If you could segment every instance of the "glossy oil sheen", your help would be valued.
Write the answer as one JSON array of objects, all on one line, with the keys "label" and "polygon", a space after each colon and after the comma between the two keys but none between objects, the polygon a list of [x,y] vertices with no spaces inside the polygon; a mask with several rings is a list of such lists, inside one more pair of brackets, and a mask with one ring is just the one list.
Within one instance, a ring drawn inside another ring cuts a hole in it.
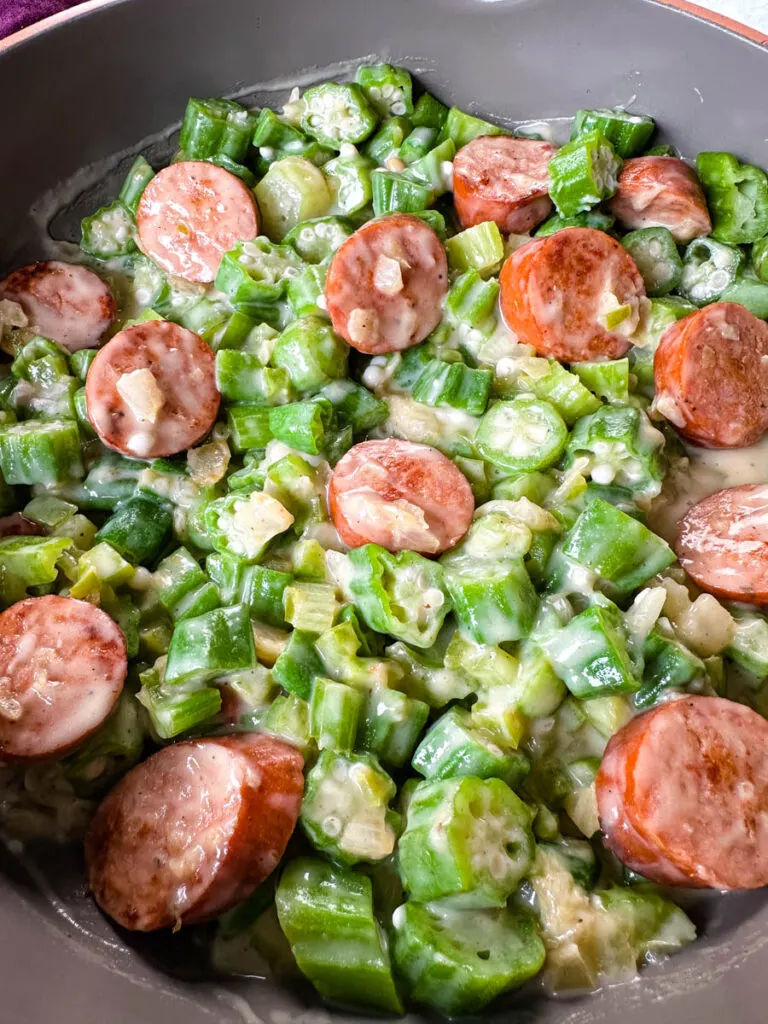
[{"label": "glossy oil sheen", "polygon": [[[39,224],[51,217],[56,203],[38,204],[41,196],[89,162],[100,162],[180,119],[187,97],[220,95],[279,77],[286,83],[306,69],[377,56],[410,66],[442,99],[510,121],[571,116],[579,106],[629,104],[657,116],[666,134],[688,155],[705,148],[727,149],[768,166],[766,99],[768,53],[755,43],[649,0],[288,0],[123,0],[75,17],[0,54],[0,139],[0,266],[7,267],[40,255]],[[84,896],[78,853],[43,849],[28,858],[38,879],[56,879],[44,895],[10,856],[2,855],[0,934],[2,994],[0,1020],[15,1024],[324,1024],[361,1018],[322,1010],[307,987],[284,990],[265,982],[215,984],[188,935],[119,935]],[[693,912],[703,938],[664,966],[646,971],[640,981],[576,1001],[548,1001],[536,993],[515,999],[482,1019],[546,1024],[723,1024],[763,1024],[768,1003],[768,907],[764,894],[710,897]],[[77,219],[115,191],[115,179],[102,167],[69,190],[72,195],[94,178],[102,180],[53,221],[54,233],[74,239]],[[145,151],[169,155],[172,142],[159,139]]]}]

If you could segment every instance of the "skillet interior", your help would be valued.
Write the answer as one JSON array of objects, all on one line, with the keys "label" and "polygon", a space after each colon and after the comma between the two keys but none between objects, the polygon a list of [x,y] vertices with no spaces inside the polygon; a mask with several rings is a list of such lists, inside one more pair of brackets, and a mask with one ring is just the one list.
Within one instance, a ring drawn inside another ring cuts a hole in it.
[{"label": "skillet interior", "polygon": [[[188,95],[220,95],[279,78],[301,80],[301,70],[375,55],[407,65],[443,99],[515,122],[571,114],[580,106],[626,104],[636,97],[636,109],[652,113],[685,154],[708,148],[726,149],[768,166],[768,124],[765,113],[768,55],[760,46],[647,0],[294,0],[288,5],[245,0],[122,0],[75,17],[0,53],[0,132],[4,154],[0,167],[0,263],[3,268],[40,256],[39,232],[58,205],[39,198],[88,162],[97,164],[67,191],[74,202],[51,226],[57,237],[73,237],[79,216],[113,193],[122,168],[111,157],[156,132],[161,136],[152,147],[159,154],[171,148],[162,131],[182,114]],[[77,852],[42,849],[32,857],[34,875],[54,888],[45,896],[11,856],[0,856],[0,947],[3,951],[3,1018],[16,1024],[144,1024],[331,1021],[306,991],[278,991],[268,985],[236,983],[223,990],[205,975],[202,957],[189,936],[119,937],[85,897]],[[514,1020],[557,1022],[608,1021],[706,1024],[763,1021],[767,997],[768,894],[707,899],[694,913],[704,937],[664,967],[647,970],[638,984],[611,989],[581,1002],[545,1002],[534,996],[515,1002]],[[495,1019],[512,1019],[513,1013],[502,1007]]]}]

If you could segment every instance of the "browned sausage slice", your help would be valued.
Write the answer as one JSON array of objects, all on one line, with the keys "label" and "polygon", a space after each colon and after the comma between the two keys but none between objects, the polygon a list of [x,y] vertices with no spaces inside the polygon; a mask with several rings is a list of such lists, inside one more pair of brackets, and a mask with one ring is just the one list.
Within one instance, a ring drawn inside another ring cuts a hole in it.
[{"label": "browned sausage slice", "polygon": [[192,282],[203,283],[213,282],[223,255],[240,241],[248,241],[258,235],[258,220],[254,195],[239,178],[215,164],[203,161],[182,161],[164,168],[150,181],[142,195],[137,212],[138,237],[142,248],[166,273]]},{"label": "browned sausage slice", "polygon": [[680,159],[668,156],[645,156],[627,159],[618,178],[618,189],[608,206],[625,228],[633,229],[658,226],[669,228],[676,242],[684,244],[696,237],[709,234],[712,228],[705,197],[694,170]]},{"label": "browned sausage slice", "polygon": [[345,241],[333,256],[328,272],[325,291],[326,304],[335,330],[359,351],[369,354],[388,353],[408,348],[424,340],[439,323],[442,316],[442,302],[448,288],[448,275],[445,251],[434,231],[418,217],[404,214],[396,214],[368,222]]},{"label": "browned sausage slice", "polygon": [[568,228],[526,244],[512,254],[505,263],[500,274],[501,308],[505,321],[524,343],[531,345],[540,354],[569,363],[622,357],[631,347],[630,336],[636,328],[647,301],[641,275],[626,249],[604,232],[589,228]]},{"label": "browned sausage slice", "polygon": [[556,152],[556,147],[547,142],[508,136],[483,136],[475,139],[459,150],[453,163],[453,186],[455,207],[462,226],[467,228],[486,221],[494,221],[502,232],[527,233],[543,221],[553,209],[548,194],[548,164]]},{"label": "browned sausage slice", "polygon": [[11,300],[20,304],[29,321],[29,327],[41,335],[57,342],[70,351],[96,347],[116,314],[115,301],[108,287],[97,274],[83,266],[56,261],[35,263],[18,269],[10,274],[0,285],[0,298]]},{"label": "browned sausage slice", "polygon": [[251,735],[183,742],[168,746],[131,770],[101,803],[86,839],[85,847],[89,886],[102,909],[123,927],[143,932],[211,919],[247,897],[276,867],[296,825],[303,793],[303,757],[294,747],[273,738]]},{"label": "browned sausage slice", "polygon": [[682,566],[701,588],[720,597],[755,604],[768,604],[768,485],[744,485],[715,493],[693,506],[681,521],[675,549]]},{"label": "browned sausage slice", "polygon": [[746,706],[716,697],[693,696],[674,700],[635,718],[612,737],[605,752],[596,782],[599,816],[607,844],[625,865],[654,881],[665,884],[724,889],[754,889],[768,884],[768,721]]},{"label": "browned sausage slice", "polygon": [[220,402],[215,376],[215,357],[209,346],[197,335],[173,323],[159,320],[137,324],[118,333],[99,351],[88,372],[86,383],[86,405],[89,419],[103,443],[127,456],[147,459],[167,456],[187,450],[207,434],[215,422]]},{"label": "browned sausage slice", "polygon": [[689,315],[669,327],[663,334],[654,359],[656,406],[687,439],[714,448],[738,448],[750,446],[759,440],[768,429],[768,325],[739,304],[723,302],[710,305]]},{"label": "browned sausage slice", "polygon": [[375,542],[391,551],[410,550],[426,554],[437,554],[454,546],[469,528],[474,510],[474,498],[466,478],[446,456],[430,446],[395,439],[365,441],[351,448],[334,468],[329,487],[329,505],[336,528],[343,541],[351,547]]},{"label": "browned sausage slice", "polygon": [[0,614],[0,761],[23,762],[64,755],[94,733],[108,717],[120,695],[127,672],[126,646],[122,632],[106,613],[84,601],[51,595],[22,600]]}]

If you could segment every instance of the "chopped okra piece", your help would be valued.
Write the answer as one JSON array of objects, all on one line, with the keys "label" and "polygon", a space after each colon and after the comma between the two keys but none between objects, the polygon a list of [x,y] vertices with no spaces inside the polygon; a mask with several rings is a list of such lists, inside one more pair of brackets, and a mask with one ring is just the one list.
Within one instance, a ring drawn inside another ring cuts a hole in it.
[{"label": "chopped okra piece", "polygon": [[539,642],[556,672],[574,696],[583,699],[636,692],[640,687],[640,680],[636,677],[629,653],[628,638],[618,608],[594,605],[575,617],[566,625],[541,638]]},{"label": "chopped okra piece", "polygon": [[364,701],[362,694],[351,687],[320,676],[314,680],[310,702],[310,734],[316,742],[320,750],[328,749],[340,752],[350,752],[354,746]]},{"label": "chopped okra piece", "polygon": [[197,616],[220,606],[219,590],[185,547],[181,547],[160,562],[154,574],[153,582],[159,601],[174,621]]},{"label": "chopped okra piece", "polygon": [[352,570],[349,582],[349,587],[361,616],[369,627],[380,632],[389,634],[417,647],[428,648],[432,646],[451,607],[440,567],[433,562],[414,552],[405,551],[394,554],[375,544],[367,544],[350,551],[348,558]]},{"label": "chopped okra piece", "polygon": [[360,746],[386,764],[401,768],[410,757],[427,720],[429,713],[429,705],[400,692],[382,687],[374,687],[368,695],[364,712],[360,725],[358,740]]},{"label": "chopped okra piece", "polygon": [[569,227],[588,227],[610,233],[615,223],[615,216],[596,210],[591,210],[568,217],[558,215],[553,216],[544,222],[533,234],[537,237],[547,236]]},{"label": "chopped okra piece", "polygon": [[597,129],[579,136],[561,148],[549,163],[550,184],[549,193],[560,215],[564,217],[570,217],[589,210],[600,202],[610,197],[616,192],[621,162],[608,138]]},{"label": "chopped okra piece", "polygon": [[257,664],[248,608],[244,605],[237,605],[227,608],[218,608],[198,617],[185,619],[176,623],[169,648],[165,676],[165,684],[203,684],[228,673],[252,668]]},{"label": "chopped okra piece", "polygon": [[696,938],[696,929],[683,910],[658,893],[622,887],[614,887],[597,893],[597,897],[605,910],[625,921],[630,929],[632,945],[638,960],[668,956]]},{"label": "chopped okra piece", "polygon": [[401,1014],[403,1008],[393,977],[385,934],[374,917],[372,884],[369,878],[359,873],[338,868],[318,859],[300,858],[290,862],[282,874],[275,895],[278,917],[298,965],[323,998],[332,1003],[355,1007],[372,1007],[388,1013]]},{"label": "chopped okra piece", "polygon": [[451,139],[454,143],[457,150],[464,146],[478,136],[506,135],[511,133],[506,129],[465,112],[454,106],[449,109],[442,126],[441,135],[442,139]]},{"label": "chopped okra piece", "polygon": [[82,479],[83,473],[80,437],[76,423],[72,421],[55,421],[29,420],[0,427],[0,471],[7,484],[37,484],[50,485],[65,481]]},{"label": "chopped okra piece", "polygon": [[328,212],[333,199],[329,186],[322,171],[309,160],[299,156],[289,156],[274,162],[254,190],[261,215],[263,229],[270,238],[279,243],[298,224],[304,221],[323,216]]},{"label": "chopped okra piece", "polygon": [[304,108],[301,125],[306,132],[323,144],[335,149],[340,149],[343,143],[357,144],[367,139],[377,124],[378,116],[366,97],[364,90],[355,84],[327,82],[309,89],[303,94]]},{"label": "chopped okra piece", "polygon": [[634,260],[643,278],[647,295],[653,297],[663,296],[677,289],[683,273],[683,265],[678,252],[677,246],[669,229],[662,227],[647,227],[630,232],[621,239],[622,244],[628,251]]},{"label": "chopped okra piece", "polygon": [[739,614],[734,616],[736,624],[734,636],[725,652],[727,656],[757,680],[764,680],[768,675],[768,622],[764,617]]},{"label": "chopped okra piece", "polygon": [[325,667],[315,647],[314,634],[295,628],[291,633],[287,643],[279,655],[272,669],[272,675],[275,682],[288,692],[308,701],[311,696],[314,681],[325,674]]},{"label": "chopped okra piece", "polygon": [[504,782],[496,778],[459,777],[421,783],[416,788],[408,806],[406,827],[397,846],[401,878],[410,898],[417,902],[445,901],[449,906],[467,908],[501,907],[529,870],[535,852],[531,826],[534,813]]},{"label": "chopped okra piece", "polygon": [[309,717],[309,704],[293,693],[286,696],[278,696],[268,707],[258,727],[262,731],[281,739],[297,747],[306,756],[314,753],[314,742],[310,734]]},{"label": "chopped okra piece", "polygon": [[250,352],[224,348],[216,353],[216,374],[217,386],[225,402],[246,402],[261,403],[265,405],[282,404],[289,401],[294,397],[291,379],[287,370],[263,367],[257,356]]},{"label": "chopped okra piece", "polygon": [[670,690],[676,689],[683,690],[693,681],[706,675],[706,667],[700,658],[671,636],[656,627],[650,632],[643,645],[644,668],[642,687],[634,694],[633,701],[636,706],[643,709],[653,706]]},{"label": "chopped okra piece", "polygon": [[333,210],[344,216],[350,216],[364,209],[371,202],[372,194],[371,172],[375,165],[374,161],[366,156],[358,154],[350,157],[339,156],[324,165],[323,171],[333,198]]},{"label": "chopped okra piece", "polygon": [[58,573],[57,562],[62,553],[72,546],[72,540],[68,538],[54,537],[32,537],[4,537],[0,539],[0,584],[6,574],[19,580],[24,588],[45,585],[55,581]]},{"label": "chopped okra piece", "polygon": [[479,425],[476,436],[476,446],[482,457],[501,469],[516,473],[542,469],[557,462],[565,449],[568,439],[568,432],[565,422],[552,404],[543,400],[521,396],[509,401],[500,401],[491,406]]},{"label": "chopped okra piece", "polygon": [[248,155],[257,121],[253,114],[234,101],[225,99],[213,99],[203,100],[192,98],[188,102],[179,137],[179,146],[189,160],[214,160],[218,158],[227,158],[236,163],[243,163]]},{"label": "chopped okra piece", "polygon": [[415,105],[411,119],[414,126],[431,128],[439,131],[443,126],[448,115],[448,109],[430,93],[424,92],[419,98]]},{"label": "chopped okra piece", "polygon": [[412,213],[425,209],[433,201],[433,194],[429,186],[404,174],[376,168],[371,174],[373,211],[376,217],[398,212],[405,213]]},{"label": "chopped okra piece", "polygon": [[337,216],[318,218],[300,223],[287,234],[283,242],[291,245],[305,262],[318,265],[332,255],[352,232],[353,227],[351,223]]},{"label": "chopped okra piece", "polygon": [[289,280],[298,274],[302,261],[291,246],[276,245],[267,238],[259,237],[250,241],[239,243],[223,257],[216,278],[216,288],[227,296],[235,309],[243,313],[258,313],[263,307],[276,302],[284,296]]},{"label": "chopped okra piece", "polygon": [[150,180],[154,177],[154,170],[142,155],[138,155],[131,166],[121,188],[119,195],[119,201],[130,214],[135,217],[141,197]]},{"label": "chopped okra piece", "polygon": [[721,301],[737,303],[744,306],[754,315],[763,320],[768,320],[768,284],[745,273],[739,275],[734,283],[728,286],[720,297]]},{"label": "chopped okra piece", "polygon": [[572,141],[597,129],[612,145],[617,155],[623,159],[635,156],[644,151],[655,129],[654,119],[646,115],[632,114],[620,108],[614,109],[579,109],[575,117],[571,137]]},{"label": "chopped okra piece", "polygon": [[500,372],[500,366],[496,366],[496,375],[493,392],[498,397],[510,397],[517,394],[524,395],[531,395],[552,405],[568,426],[572,426],[576,421],[600,408],[600,401],[581,381],[575,368],[583,364],[574,364],[574,370],[568,371],[556,360],[548,360],[548,371],[540,376],[526,373],[524,366],[521,373],[515,373],[509,378]]},{"label": "chopped okra piece", "polygon": [[295,581],[284,590],[283,599],[286,621],[297,629],[318,634],[324,632],[332,627],[341,605],[336,597],[336,588],[332,584],[317,582]]},{"label": "chopped okra piece", "polygon": [[576,883],[586,890],[592,889],[596,884],[600,870],[591,844],[587,840],[570,838],[563,838],[556,842],[546,842],[538,844],[539,849],[558,860],[562,867],[570,873]]},{"label": "chopped okra piece", "polygon": [[324,451],[330,442],[330,436],[334,423],[334,411],[331,402],[323,396],[317,396],[309,400],[272,407],[269,413],[269,428],[272,436],[293,449],[313,455],[317,455]]},{"label": "chopped okra piece", "polygon": [[332,380],[346,377],[348,347],[327,322],[315,316],[307,316],[293,321],[280,336],[275,343],[270,360],[273,366],[286,370],[298,392],[314,392]]},{"label": "chopped okra piece", "polygon": [[84,252],[101,260],[108,260],[124,256],[135,250],[136,246],[135,242],[136,226],[132,215],[121,202],[115,201],[82,220],[81,227],[81,247]]},{"label": "chopped okra piece", "polygon": [[413,387],[412,393],[415,400],[426,405],[461,409],[474,416],[482,416],[486,409],[494,374],[491,370],[470,368],[462,363],[433,359],[427,364]]},{"label": "chopped okra piece", "polygon": [[609,582],[620,594],[629,593],[674,562],[676,557],[668,544],[641,523],[599,498],[592,499],[569,531],[564,548],[565,554]]},{"label": "chopped okra piece", "polygon": [[[521,557],[513,553],[514,549],[482,552],[483,533],[475,526],[486,526],[484,517],[476,521],[468,537],[455,549],[442,557],[441,562],[444,572],[445,583],[451,598],[461,632],[479,644],[496,644],[520,639],[528,635],[534,622],[538,601],[533,585]],[[530,544],[530,532],[525,543]]]},{"label": "chopped okra piece", "polygon": [[231,554],[250,561],[258,561],[271,540],[290,528],[294,521],[293,515],[275,498],[263,492],[254,491],[247,495],[231,494],[213,501],[205,507],[204,520],[213,548],[225,554]]},{"label": "chopped okra piece", "polygon": [[629,401],[629,359],[625,359],[590,362],[581,362],[573,365],[573,371],[584,384],[598,397],[612,404],[624,405]]},{"label": "chopped okra piece", "polygon": [[413,112],[412,89],[412,78],[406,69],[386,64],[370,66],[362,66],[357,69],[356,81],[363,90],[369,102],[382,117],[397,116],[410,116]]},{"label": "chopped okra piece", "polygon": [[380,166],[385,167],[390,158],[398,156],[400,147],[412,130],[411,122],[402,116],[395,116],[384,121],[378,130],[367,143],[364,148],[366,158],[373,161]]},{"label": "chopped okra piece", "polygon": [[172,515],[166,506],[153,498],[138,495],[119,504],[112,516],[107,520],[97,534],[97,540],[107,542],[129,561],[135,564],[152,564],[160,554],[170,534],[172,526]]},{"label": "chopped okra piece", "polygon": [[699,238],[693,240],[685,249],[681,275],[677,289],[684,298],[697,305],[701,306],[719,299],[726,290],[734,284],[744,261],[744,256],[741,250],[711,238]]},{"label": "chopped okra piece", "polygon": [[446,250],[451,269],[462,272],[474,270],[481,275],[487,276],[495,272],[504,257],[503,241],[497,225],[492,221],[487,221],[464,230],[446,241]]},{"label": "chopped okra piece", "polygon": [[380,425],[386,420],[388,412],[385,402],[377,398],[367,389],[351,380],[342,379],[330,382],[323,387],[321,393],[333,404],[337,417],[343,422],[350,424],[356,434],[366,432]]},{"label": "chopped okra piece", "polygon": [[498,778],[514,788],[521,783],[529,769],[529,762],[525,755],[516,751],[506,752],[499,747],[490,733],[473,725],[470,713],[454,707],[435,722],[421,742],[412,759],[412,767],[429,780],[438,780],[462,776],[472,776],[483,779]]},{"label": "chopped okra piece", "polygon": [[396,785],[374,757],[367,754],[347,755],[324,749],[315,765],[308,773],[300,820],[304,830],[313,846],[340,864],[347,865],[384,859],[393,853],[399,825],[399,816],[388,807],[396,792]]},{"label": "chopped okra piece", "polygon": [[589,464],[581,471],[597,484],[622,486],[638,497],[653,498],[660,494],[665,466],[663,458],[664,436],[650,422],[645,412],[635,407],[619,405],[601,407],[598,411],[578,421],[568,443],[566,465],[572,465],[576,459],[589,459]]},{"label": "chopped okra piece", "polygon": [[526,910],[456,910],[435,902],[426,906],[409,902],[394,910],[393,919],[393,956],[398,967],[409,983],[414,1000],[450,1016],[480,1012],[494,998],[521,985],[539,972],[545,960],[545,949],[532,914]]},{"label": "chopped okra piece", "polygon": [[705,193],[712,220],[712,238],[731,245],[744,244],[754,242],[768,234],[768,177],[763,170],[753,165],[741,163],[734,155],[726,152],[703,152],[698,154],[696,162],[697,172]]}]

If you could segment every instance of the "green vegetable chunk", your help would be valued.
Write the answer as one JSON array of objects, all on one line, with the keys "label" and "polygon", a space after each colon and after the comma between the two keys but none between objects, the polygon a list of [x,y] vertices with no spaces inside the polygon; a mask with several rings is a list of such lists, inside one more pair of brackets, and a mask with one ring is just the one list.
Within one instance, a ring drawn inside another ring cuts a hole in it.
[{"label": "green vegetable chunk", "polygon": [[225,608],[216,609],[198,617],[185,619],[177,623],[174,629],[169,649],[165,675],[165,683],[179,685],[204,684],[228,673],[255,668],[256,656],[248,608],[243,604]]},{"label": "green vegetable chunk", "polygon": [[378,117],[359,85],[327,82],[308,89],[303,97],[304,109],[301,125],[306,132],[324,145],[338,150],[343,143],[360,143],[368,137],[376,126]]},{"label": "green vegetable chunk", "polygon": [[581,109],[577,111],[572,129],[571,140],[575,140],[594,131],[598,131],[612,144],[617,155],[623,159],[643,153],[655,129],[654,119],[646,115],[631,114],[624,110],[618,109]]},{"label": "green vegetable chunk", "polygon": [[764,171],[753,165],[741,163],[734,155],[726,152],[702,152],[697,156],[696,165],[698,175],[705,192],[713,226],[712,238],[731,245],[745,244],[757,241],[768,233],[768,177]]},{"label": "green vegetable chunk", "polygon": [[300,969],[309,979],[323,998],[334,1004],[371,1007],[390,1013],[401,1014],[403,1007],[393,979],[386,938],[374,917],[372,885],[369,877],[332,866],[318,859],[300,858],[290,862],[282,874],[275,895],[278,918]]},{"label": "green vegetable chunk", "polygon": [[613,586],[621,594],[629,593],[675,561],[675,556],[668,544],[641,523],[601,499],[597,498],[591,501],[575,522],[567,537],[564,549],[565,554],[594,572]]},{"label": "green vegetable chunk", "polygon": [[621,162],[608,138],[597,129],[579,136],[561,148],[549,163],[550,186],[548,191],[561,217],[571,217],[587,211],[616,192]]},{"label": "green vegetable chunk", "polygon": [[432,647],[451,607],[451,602],[445,589],[442,572],[438,565],[414,552],[406,551],[392,554],[376,544],[366,544],[351,551],[348,556],[352,571],[349,586],[360,614],[369,627],[383,633],[387,633],[419,648]]},{"label": "green vegetable chunk", "polygon": [[477,448],[483,458],[501,469],[516,473],[542,469],[555,463],[564,452],[568,439],[568,432],[565,422],[552,404],[543,400],[522,396],[511,400],[498,402],[490,407],[479,425],[475,440]]},{"label": "green vegetable chunk", "polygon": [[412,998],[450,1016],[480,1012],[494,998],[521,985],[539,972],[544,962],[545,950],[532,915],[525,911],[493,910],[450,910],[439,904],[422,905],[410,902],[398,908],[393,915],[393,956],[398,967],[410,985]]},{"label": "green vegetable chunk", "polygon": [[365,754],[346,755],[325,749],[308,775],[300,819],[304,830],[314,847],[340,864],[347,865],[380,860],[393,854],[400,817],[388,807],[396,792],[395,784],[373,756]]},{"label": "green vegetable chunk", "polygon": [[683,273],[683,266],[673,237],[669,229],[662,227],[648,227],[629,232],[621,240],[622,244],[628,251],[634,260],[643,278],[647,295],[654,297],[663,296],[676,289],[680,283]]},{"label": "green vegetable chunk", "polygon": [[516,751],[506,752],[499,747],[490,733],[484,729],[475,727],[468,712],[454,708],[439,718],[430,729],[418,747],[412,759],[412,767],[428,780],[438,780],[462,776],[474,776],[481,779],[499,778],[511,787],[517,787],[528,773],[529,763],[525,755]]},{"label": "green vegetable chunk", "polygon": [[636,678],[629,654],[628,641],[621,614],[615,606],[594,605],[575,617],[566,625],[539,640],[555,671],[575,697],[584,699],[636,692],[640,687],[640,680]]},{"label": "green vegetable chunk", "polygon": [[408,806],[406,827],[398,846],[399,865],[402,882],[411,899],[417,902],[444,901],[452,907],[470,908],[501,907],[531,866],[534,848],[531,824],[533,813],[502,780],[495,778],[484,780],[472,776],[420,783],[415,789]]}]

